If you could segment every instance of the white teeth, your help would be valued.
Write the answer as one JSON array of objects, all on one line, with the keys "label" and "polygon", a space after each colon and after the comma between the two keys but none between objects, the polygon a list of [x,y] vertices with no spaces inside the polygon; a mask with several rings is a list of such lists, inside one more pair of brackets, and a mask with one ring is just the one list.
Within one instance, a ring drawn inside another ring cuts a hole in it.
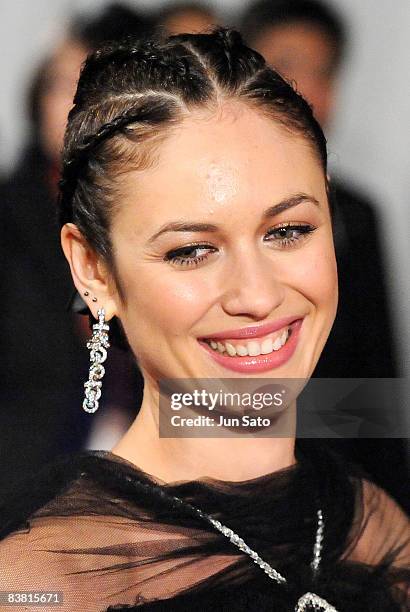
[{"label": "white teeth", "polygon": [[247,343],[247,347],[249,356],[255,356],[260,355],[261,351],[261,347],[259,343],[256,341],[250,341]]},{"label": "white teeth", "polygon": [[279,350],[282,346],[281,338],[279,336],[273,343],[273,350],[275,351]]},{"label": "white teeth", "polygon": [[237,352],[235,348],[232,344],[228,343],[226,343],[226,350],[230,356],[235,356]]},{"label": "white teeth", "polygon": [[248,355],[248,351],[247,347],[246,347],[242,345],[238,345],[236,348],[236,351],[239,356],[246,356]]},{"label": "white teeth", "polygon": [[225,345],[219,342],[217,344],[217,348],[219,352],[223,353],[226,350]]},{"label": "white teeth", "polygon": [[273,342],[271,338],[268,338],[263,341],[261,345],[261,354],[267,354],[272,352],[273,348]]},{"label": "white teeth", "polygon": [[270,353],[273,351],[278,351],[286,342],[290,334],[289,327],[283,330],[282,334],[273,341],[272,338],[267,338],[261,342],[255,340],[251,340],[246,343],[246,345],[234,345],[228,342],[217,342],[214,340],[210,340],[209,343],[212,349],[216,350],[221,353],[225,352],[232,357],[238,356],[242,357],[247,356],[257,356],[261,354],[265,355]]}]

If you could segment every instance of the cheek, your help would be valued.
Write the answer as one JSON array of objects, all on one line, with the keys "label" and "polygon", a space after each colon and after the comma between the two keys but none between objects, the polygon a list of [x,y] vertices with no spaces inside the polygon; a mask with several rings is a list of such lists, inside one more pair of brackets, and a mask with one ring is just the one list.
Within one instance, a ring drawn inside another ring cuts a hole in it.
[{"label": "cheek", "polygon": [[326,236],[311,243],[308,248],[301,249],[300,254],[297,261],[292,262],[292,285],[298,292],[303,294],[308,300],[318,308],[325,309],[330,319],[334,318],[337,306],[338,292],[338,283],[336,262],[333,245],[331,238]]},{"label": "cheek", "polygon": [[137,286],[133,287],[129,308],[133,310],[131,316],[137,318],[153,334],[164,336],[177,336],[186,334],[207,311],[213,294],[208,283],[195,271],[180,271],[173,269],[169,270],[161,266],[159,271],[154,276],[151,271],[140,270],[135,277],[140,279]]}]

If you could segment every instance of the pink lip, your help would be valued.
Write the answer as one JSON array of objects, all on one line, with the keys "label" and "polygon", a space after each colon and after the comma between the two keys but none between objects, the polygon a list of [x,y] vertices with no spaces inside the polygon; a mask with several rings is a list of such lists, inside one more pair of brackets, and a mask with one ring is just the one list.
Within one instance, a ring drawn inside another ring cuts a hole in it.
[{"label": "pink lip", "polygon": [[[199,340],[199,342],[215,361],[226,368],[237,372],[246,373],[256,373],[268,371],[279,367],[286,363],[292,356],[297,346],[300,328],[303,322],[302,318],[293,322],[291,326],[292,331],[289,339],[282,348],[267,355],[238,357],[238,356],[233,357],[227,356],[212,349],[206,342]],[[277,329],[289,323],[282,323]],[[258,328],[247,328],[261,330],[262,326]],[[259,335],[264,335],[268,332],[265,331]],[[236,336],[229,335],[230,339]],[[252,337],[259,337],[254,334]],[[222,336],[214,336],[219,338]]]},{"label": "pink lip", "polygon": [[257,326],[251,326],[244,328],[224,331],[198,339],[238,339],[258,337],[262,337],[268,334],[276,331],[302,318],[299,316],[288,316],[269,323],[267,323]]}]

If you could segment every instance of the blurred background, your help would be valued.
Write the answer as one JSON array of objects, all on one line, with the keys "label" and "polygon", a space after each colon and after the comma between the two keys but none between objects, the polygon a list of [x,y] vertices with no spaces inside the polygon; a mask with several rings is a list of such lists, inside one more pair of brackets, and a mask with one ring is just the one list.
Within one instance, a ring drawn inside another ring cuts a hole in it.
[{"label": "blurred background", "polygon": [[[3,468],[2,487],[61,452],[87,448],[111,448],[135,415],[143,384],[129,356],[119,349],[113,355],[107,375],[105,415],[80,414],[82,385],[86,377],[88,355],[83,347],[90,331],[86,317],[67,312],[66,304],[72,290],[67,266],[61,255],[53,224],[54,204],[59,173],[58,158],[65,118],[71,103],[80,66],[86,55],[103,40],[129,33],[142,37],[158,27],[170,32],[198,31],[216,23],[239,28],[254,47],[285,76],[292,79],[311,104],[328,137],[330,169],[338,205],[335,223],[335,239],[341,279],[341,303],[338,322],[315,375],[327,377],[410,377],[410,200],[410,60],[410,3],[406,0],[327,0],[322,2],[221,0],[202,2],[169,2],[158,0],[138,0],[112,4],[103,0],[3,0],[0,23],[0,61],[2,84],[0,91],[0,185],[2,322],[0,332],[0,408],[0,464]],[[366,469],[378,471],[379,480],[405,505],[405,466],[408,459],[408,420],[403,423],[403,439],[389,440],[359,451],[352,448],[343,451],[365,456]]]},{"label": "blurred background", "polygon": [[[328,0],[346,21],[351,39],[338,86],[337,111],[334,115],[328,136],[333,167],[370,193],[383,219],[382,239],[386,248],[389,269],[388,280],[393,293],[395,318],[397,322],[397,340],[400,344],[402,365],[406,374],[410,375],[410,275],[407,270],[410,259],[410,242],[408,238],[410,223],[409,193],[410,189],[410,131],[409,127],[410,101],[409,57],[410,53],[410,4],[405,0],[396,0],[393,6],[388,0]],[[104,0],[35,0],[17,0],[10,2],[2,2],[0,26],[0,63],[2,78],[0,93],[0,168],[4,172],[12,168],[26,140],[28,125],[25,106],[25,94],[28,80],[42,59],[53,47],[62,35],[66,22],[74,13],[97,10],[108,3]],[[249,2],[245,0],[219,0],[208,3],[225,23],[237,25],[239,16]],[[150,12],[170,3],[159,0],[136,0],[126,4]]]}]

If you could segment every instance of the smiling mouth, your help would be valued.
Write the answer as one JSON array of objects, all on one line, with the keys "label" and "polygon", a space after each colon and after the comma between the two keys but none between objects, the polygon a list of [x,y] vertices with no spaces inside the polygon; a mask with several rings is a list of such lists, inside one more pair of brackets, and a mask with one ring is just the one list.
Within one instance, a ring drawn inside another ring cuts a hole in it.
[{"label": "smiling mouth", "polygon": [[249,340],[225,339],[227,340],[207,338],[202,340],[216,352],[233,358],[240,357],[266,355],[279,351],[288,341],[292,333],[292,325],[287,325],[281,329],[266,335],[260,338],[253,338]]}]

